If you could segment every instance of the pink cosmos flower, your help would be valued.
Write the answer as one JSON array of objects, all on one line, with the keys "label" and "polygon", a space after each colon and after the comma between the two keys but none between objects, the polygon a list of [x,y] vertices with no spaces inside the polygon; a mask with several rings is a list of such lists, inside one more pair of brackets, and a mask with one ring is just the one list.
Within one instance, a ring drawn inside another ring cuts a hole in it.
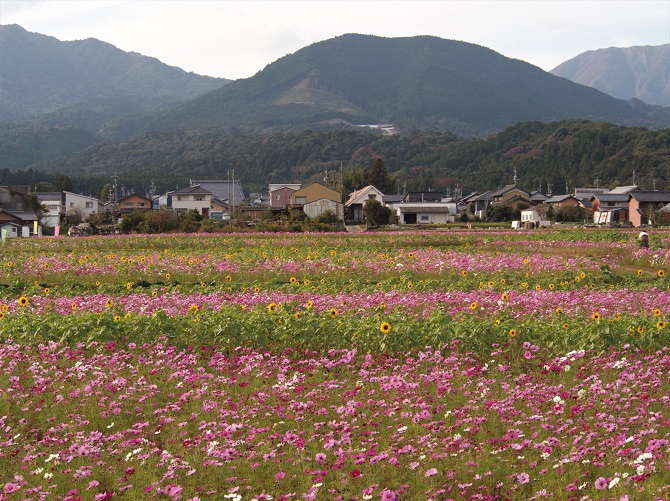
[{"label": "pink cosmos flower", "polygon": [[525,484],[529,482],[530,478],[529,474],[523,472],[517,475],[517,481],[521,484]]},{"label": "pink cosmos flower", "polygon": [[430,468],[432,469],[428,469],[425,473],[425,477],[429,477],[437,474],[438,472],[439,471],[435,468]]},{"label": "pink cosmos flower", "polygon": [[397,501],[398,498],[394,491],[388,490],[389,489],[384,489],[381,494],[381,500],[384,501]]},{"label": "pink cosmos flower", "polygon": [[283,472],[277,472],[279,473],[275,474],[275,480],[278,481],[284,478],[285,477],[285,473]]},{"label": "pink cosmos flower", "polygon": [[8,482],[4,487],[4,492],[7,493],[12,493],[18,491],[20,488],[18,484],[12,482]]},{"label": "pink cosmos flower", "polygon": [[599,477],[595,482],[595,487],[600,490],[605,489],[607,488],[608,484],[608,483],[607,479],[603,477]]}]

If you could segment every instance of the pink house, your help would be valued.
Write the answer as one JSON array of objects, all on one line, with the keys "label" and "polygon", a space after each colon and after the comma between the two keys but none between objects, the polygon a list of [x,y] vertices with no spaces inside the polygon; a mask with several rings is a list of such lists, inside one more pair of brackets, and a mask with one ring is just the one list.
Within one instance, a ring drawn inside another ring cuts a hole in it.
[{"label": "pink house", "polygon": [[301,188],[301,184],[269,184],[270,204],[271,209],[285,209],[290,203],[291,194]]}]

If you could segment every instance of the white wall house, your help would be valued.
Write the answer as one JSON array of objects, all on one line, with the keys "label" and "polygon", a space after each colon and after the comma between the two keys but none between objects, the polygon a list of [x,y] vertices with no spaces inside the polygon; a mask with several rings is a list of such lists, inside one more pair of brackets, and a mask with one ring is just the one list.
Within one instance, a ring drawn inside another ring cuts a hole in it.
[{"label": "white wall house", "polygon": [[534,222],[536,227],[543,227],[550,226],[551,222],[549,220],[543,219],[541,215],[534,209],[521,210],[521,223],[520,227],[524,227],[525,223],[530,222]]},{"label": "white wall house", "polygon": [[396,212],[399,224],[445,224],[454,222],[457,211],[457,204],[454,202],[447,203],[435,202],[426,202],[408,203],[401,203],[396,206]]},{"label": "white wall house", "polygon": [[65,203],[64,207],[66,216],[71,216],[77,214],[81,216],[82,221],[86,221],[91,215],[97,213],[99,210],[99,202],[97,198],[65,191],[64,190]]},{"label": "white wall house", "polygon": [[40,222],[43,227],[54,227],[60,225],[60,218],[63,208],[63,196],[62,192],[43,192],[41,193],[37,192],[37,198],[40,203],[45,206],[48,212],[44,213]]},{"label": "white wall house", "polygon": [[209,191],[199,186],[192,186],[177,190],[168,194],[168,205],[177,213],[194,210],[204,217],[209,218],[213,194]]},{"label": "white wall house", "polygon": [[384,195],[381,191],[372,185],[367,186],[354,192],[350,193],[349,198],[345,203],[345,206],[349,212],[353,221],[360,221],[364,220],[363,210],[365,203],[369,200],[375,200],[382,203]]}]

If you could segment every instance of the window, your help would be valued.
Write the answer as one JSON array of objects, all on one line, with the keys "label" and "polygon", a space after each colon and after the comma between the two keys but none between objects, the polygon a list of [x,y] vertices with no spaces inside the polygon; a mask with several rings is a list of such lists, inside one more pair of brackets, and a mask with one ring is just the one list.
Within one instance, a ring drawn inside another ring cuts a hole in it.
[{"label": "window", "polygon": [[147,205],[143,202],[140,202],[139,205],[140,207],[144,207]]},{"label": "window", "polygon": [[87,208],[93,208],[93,202],[91,201],[87,202],[85,204],[86,209]]},{"label": "window", "polygon": [[376,198],[376,194],[368,194],[368,200],[375,200]]},{"label": "window", "polygon": [[134,206],[132,202],[126,202],[125,205],[125,207],[132,207]]},{"label": "window", "polygon": [[69,205],[71,208],[74,207],[74,202],[70,202],[70,205]]},{"label": "window", "polygon": [[295,203],[298,204],[302,205],[306,204],[306,196],[298,196],[296,197],[295,198]]},{"label": "window", "polygon": [[421,215],[420,218],[421,221],[429,221],[429,216],[427,215]]},{"label": "window", "polygon": [[197,201],[204,201],[204,196],[196,196],[195,199]]},{"label": "window", "polygon": [[280,198],[280,195],[276,194],[275,196],[275,200],[280,200],[281,196]]},{"label": "window", "polygon": [[181,196],[177,196],[177,200],[180,201],[182,201],[182,197]]}]

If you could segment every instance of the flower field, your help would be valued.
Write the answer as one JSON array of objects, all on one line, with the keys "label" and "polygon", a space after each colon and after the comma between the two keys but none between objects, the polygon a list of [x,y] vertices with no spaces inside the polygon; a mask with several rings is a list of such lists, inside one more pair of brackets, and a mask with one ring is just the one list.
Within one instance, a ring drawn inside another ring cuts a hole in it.
[{"label": "flower field", "polygon": [[20,239],[1,247],[0,268],[0,500],[151,499],[297,499],[576,499],[670,499],[670,279],[670,233],[654,232],[650,250],[636,247],[635,234],[615,230],[523,232],[473,231],[362,234],[190,235]]}]

